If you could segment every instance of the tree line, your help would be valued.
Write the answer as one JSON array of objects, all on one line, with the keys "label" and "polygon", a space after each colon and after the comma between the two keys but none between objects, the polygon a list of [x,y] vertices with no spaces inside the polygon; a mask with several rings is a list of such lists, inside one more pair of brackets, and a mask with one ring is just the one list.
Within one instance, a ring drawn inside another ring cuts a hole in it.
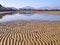
[{"label": "tree line", "polygon": [[0,4],[0,11],[16,11],[18,9],[7,7],[5,7]]},{"label": "tree line", "polygon": [[23,9],[21,8],[18,10],[23,11],[60,11],[60,9]]}]

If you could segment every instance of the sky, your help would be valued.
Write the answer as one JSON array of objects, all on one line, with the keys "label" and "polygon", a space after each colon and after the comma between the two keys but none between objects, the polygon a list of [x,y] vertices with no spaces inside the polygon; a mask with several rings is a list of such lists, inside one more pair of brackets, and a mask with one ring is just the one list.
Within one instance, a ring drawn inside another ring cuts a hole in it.
[{"label": "sky", "polygon": [[47,7],[45,6],[50,7],[60,7],[60,0],[0,0],[0,4],[1,4],[6,7],[14,7],[19,8],[27,6],[31,6],[36,8],[43,7]]}]

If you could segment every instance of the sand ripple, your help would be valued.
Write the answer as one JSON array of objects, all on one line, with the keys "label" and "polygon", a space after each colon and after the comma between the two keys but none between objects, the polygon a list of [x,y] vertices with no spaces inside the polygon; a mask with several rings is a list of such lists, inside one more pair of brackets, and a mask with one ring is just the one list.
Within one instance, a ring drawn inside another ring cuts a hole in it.
[{"label": "sand ripple", "polygon": [[24,23],[18,22],[20,23],[12,23],[8,24],[10,23],[4,24],[3,23],[0,27],[0,45],[60,45],[60,23],[59,22],[55,23],[57,22],[52,23],[46,22],[28,22]]}]

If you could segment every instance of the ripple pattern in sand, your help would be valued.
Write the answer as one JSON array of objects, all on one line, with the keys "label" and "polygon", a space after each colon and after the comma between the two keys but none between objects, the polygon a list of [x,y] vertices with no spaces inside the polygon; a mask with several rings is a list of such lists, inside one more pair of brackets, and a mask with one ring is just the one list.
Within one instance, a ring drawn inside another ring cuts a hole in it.
[{"label": "ripple pattern in sand", "polygon": [[[7,23],[8,26],[0,26],[0,45],[60,45],[60,32],[59,32],[59,28],[52,24],[48,24],[48,26],[47,25],[46,23],[45,24],[43,23],[43,24],[39,24],[38,22],[37,24],[32,24],[30,23],[32,25],[28,25],[25,23],[24,25],[22,24],[22,25],[19,24],[19,25],[15,24],[13,26],[16,25],[15,27],[11,27],[11,26],[9,26]],[[57,31],[55,30],[56,27]],[[46,28],[49,27],[49,29]],[[34,27],[32,28],[32,27]],[[52,28],[52,27],[54,27]],[[25,25],[26,24],[26,25]],[[22,25],[23,25],[23,26]],[[20,26],[21,26],[21,27]]]}]

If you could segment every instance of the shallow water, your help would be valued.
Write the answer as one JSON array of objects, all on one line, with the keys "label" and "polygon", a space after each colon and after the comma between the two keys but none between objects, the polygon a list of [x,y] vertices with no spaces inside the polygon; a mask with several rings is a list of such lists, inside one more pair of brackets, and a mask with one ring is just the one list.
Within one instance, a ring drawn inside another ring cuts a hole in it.
[{"label": "shallow water", "polygon": [[0,18],[0,23],[3,22],[16,21],[20,20],[19,21],[21,20],[28,21],[34,20],[35,21],[60,21],[60,15],[56,15],[48,14],[7,14],[9,15],[5,15]]}]

